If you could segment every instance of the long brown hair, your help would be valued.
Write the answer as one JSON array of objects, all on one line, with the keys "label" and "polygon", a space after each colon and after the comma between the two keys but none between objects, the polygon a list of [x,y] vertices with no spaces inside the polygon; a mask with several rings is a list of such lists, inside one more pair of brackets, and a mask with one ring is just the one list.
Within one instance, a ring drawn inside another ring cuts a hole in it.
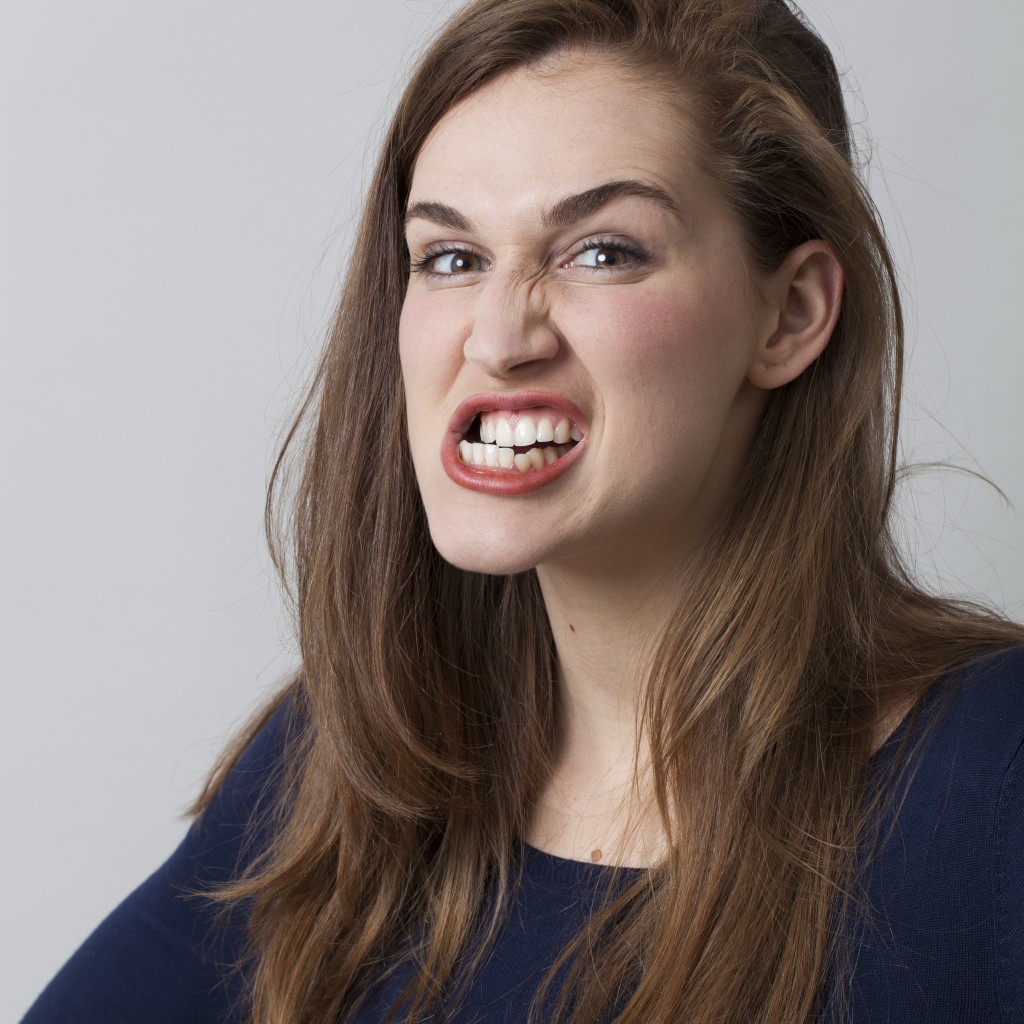
[{"label": "long brown hair", "polygon": [[[472,968],[469,951],[489,889],[512,886],[515,845],[548,769],[556,721],[554,647],[535,576],[491,577],[456,570],[430,544],[406,440],[396,332],[408,273],[402,226],[414,161],[430,130],[452,106],[499,75],[564,51],[595,52],[681,95],[703,138],[703,167],[745,225],[751,260],[770,270],[805,239],[826,239],[840,258],[846,279],[842,313],[830,345],[807,373],[773,393],[740,486],[701,556],[686,602],[660,642],[641,715],[652,756],[654,793],[664,821],[677,824],[665,861],[605,906],[564,959],[569,974],[559,1008],[566,1019],[592,1024],[622,1003],[621,1024],[805,1022],[837,954],[856,846],[872,814],[863,800],[879,718],[982,650],[1022,640],[1021,630],[996,614],[924,594],[904,565],[890,534],[904,335],[896,275],[873,204],[858,177],[839,78],[826,46],[784,0],[475,0],[459,11],[421,60],[394,115],[373,180],[336,319],[314,385],[285,449],[303,459],[294,487],[285,489],[284,452],[273,482],[290,499],[284,534],[271,530],[297,609],[303,669],[288,693],[300,725],[289,742],[273,840],[247,873],[217,895],[251,908],[252,1020],[261,1024],[346,1019],[379,964],[404,956],[416,960],[409,1020],[426,1012]],[[226,755],[196,806],[203,808],[261,722],[256,722]],[[498,925],[500,900],[484,924]]]}]

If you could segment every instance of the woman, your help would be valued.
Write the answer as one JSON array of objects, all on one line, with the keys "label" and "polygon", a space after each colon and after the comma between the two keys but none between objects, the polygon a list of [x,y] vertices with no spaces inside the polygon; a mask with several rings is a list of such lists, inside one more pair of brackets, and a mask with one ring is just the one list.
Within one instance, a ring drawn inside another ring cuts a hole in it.
[{"label": "woman", "polygon": [[1024,1012],[1020,773],[1022,630],[995,614],[930,597],[915,586],[889,535],[903,333],[894,270],[871,203],[856,176],[838,79],[826,47],[782,0],[478,0],[459,12],[425,56],[403,97],[384,145],[334,329],[302,422],[309,425],[292,522],[303,673],[238,740],[198,802],[199,820],[177,854],[104,924],[30,1011],[27,1020],[407,1020],[668,1021],[1010,1020]]}]

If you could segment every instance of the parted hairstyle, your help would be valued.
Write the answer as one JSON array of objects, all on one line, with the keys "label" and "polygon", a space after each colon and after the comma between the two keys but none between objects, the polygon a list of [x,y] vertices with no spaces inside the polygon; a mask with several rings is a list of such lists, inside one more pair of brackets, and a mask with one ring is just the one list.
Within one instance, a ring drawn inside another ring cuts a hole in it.
[{"label": "parted hairstyle", "polygon": [[244,874],[214,895],[223,905],[243,907],[250,923],[251,1020],[257,1024],[317,1024],[350,1018],[366,985],[402,961],[416,964],[400,1020],[426,1020],[467,984],[508,904],[486,898],[515,885],[518,843],[550,767],[556,723],[554,647],[535,573],[490,577],[453,568],[432,547],[408,449],[396,336],[410,266],[402,226],[415,159],[432,128],[459,101],[504,73],[568,53],[606,60],[677,97],[699,140],[699,162],[743,225],[750,263],[771,271],[802,241],[825,239],[843,266],[846,291],[833,337],[815,364],[788,385],[773,391],[739,484],[686,582],[687,599],[658,643],[639,721],[652,759],[653,794],[669,837],[665,860],[609,897],[553,970],[566,969],[557,1012],[563,1020],[591,1024],[620,1009],[619,1024],[803,1024],[843,976],[844,916],[855,896],[854,854],[878,811],[864,799],[879,720],[941,676],[987,650],[1022,641],[1022,630],[996,613],[927,594],[903,562],[890,532],[903,352],[903,326],[895,271],[875,209],[858,174],[840,81],[830,53],[799,12],[782,0],[474,0],[457,11],[415,69],[385,136],[334,324],[312,387],[275,470],[268,506],[272,545],[295,602],[302,659],[301,674],[226,752],[195,808],[205,808],[245,746],[285,699],[293,722],[273,797],[271,837]]}]

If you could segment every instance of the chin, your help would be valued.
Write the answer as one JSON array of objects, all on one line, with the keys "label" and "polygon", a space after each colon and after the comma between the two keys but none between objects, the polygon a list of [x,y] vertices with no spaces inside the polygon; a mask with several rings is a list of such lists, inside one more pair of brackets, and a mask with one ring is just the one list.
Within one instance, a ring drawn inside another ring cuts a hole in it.
[{"label": "chin", "polygon": [[430,522],[430,534],[435,547],[443,559],[455,567],[466,571],[490,575],[513,575],[533,568],[539,563],[538,552],[530,545],[523,542],[523,538],[504,535],[496,535],[496,531],[468,528],[463,524],[435,524]]}]

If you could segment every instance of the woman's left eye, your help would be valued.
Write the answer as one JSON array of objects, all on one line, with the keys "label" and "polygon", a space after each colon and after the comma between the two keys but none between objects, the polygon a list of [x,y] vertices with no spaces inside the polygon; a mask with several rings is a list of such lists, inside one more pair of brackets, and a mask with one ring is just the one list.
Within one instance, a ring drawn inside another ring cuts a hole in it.
[{"label": "woman's left eye", "polygon": [[591,269],[615,269],[642,261],[643,253],[632,247],[616,242],[595,241],[585,244],[580,251],[567,262],[566,266],[576,266]]}]

